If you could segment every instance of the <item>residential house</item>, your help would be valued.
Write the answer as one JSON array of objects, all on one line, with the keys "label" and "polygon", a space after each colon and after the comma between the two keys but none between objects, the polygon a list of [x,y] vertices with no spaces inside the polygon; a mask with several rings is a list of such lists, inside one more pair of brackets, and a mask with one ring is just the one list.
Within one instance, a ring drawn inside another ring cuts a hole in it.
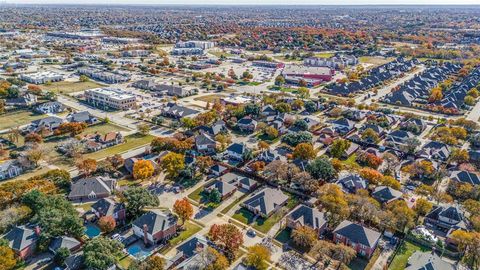
[{"label": "residential house", "polygon": [[237,189],[237,187],[233,184],[229,183],[225,181],[217,180],[216,179],[213,183],[205,187],[205,191],[207,192],[211,192],[215,189],[219,192],[221,196],[221,200],[223,200],[229,197],[234,194]]},{"label": "residential house", "polygon": [[242,161],[244,160],[244,156],[249,150],[245,144],[243,143],[233,143],[226,149],[228,157],[232,159]]},{"label": "residential house", "polygon": [[177,230],[177,220],[178,218],[169,211],[154,209],[145,213],[141,216],[136,219],[132,224],[133,231],[136,236],[142,239],[145,244],[155,245],[155,244],[163,242],[171,238],[176,234]]},{"label": "residential house", "polygon": [[37,104],[38,100],[36,95],[28,93],[23,94],[15,98],[7,98],[5,101],[5,106],[26,107],[28,107]]},{"label": "residential house", "polygon": [[38,237],[40,233],[40,228],[38,227],[33,228],[33,227],[23,225],[21,226],[17,226],[13,227],[10,231],[5,234],[3,238],[8,241],[8,246],[13,249],[17,256],[25,260],[29,257],[34,254],[36,248]]},{"label": "residential house", "polygon": [[198,131],[201,133],[207,133],[211,136],[215,136],[219,134],[228,133],[228,130],[226,125],[224,121],[222,120],[218,120],[210,126],[202,126],[198,127]]},{"label": "residential house", "polygon": [[418,154],[420,156],[428,159],[441,160],[446,161],[449,157],[451,152],[449,147],[447,144],[440,142],[434,141],[430,141],[422,147]]},{"label": "residential house", "polygon": [[6,160],[4,161],[0,161],[0,180],[3,180],[15,177],[19,175],[23,172],[23,167],[15,160]]},{"label": "residential house", "polygon": [[405,270],[456,270],[457,268],[456,266],[450,263],[445,261],[439,256],[433,252],[427,252],[415,251],[409,258]]},{"label": "residential house", "polygon": [[242,203],[242,206],[257,215],[259,215],[265,218],[271,215],[277,211],[285,205],[288,201],[289,197],[280,190],[278,189],[274,189],[267,187],[252,195]]},{"label": "residential house", "polygon": [[402,145],[406,144],[408,140],[416,137],[414,134],[408,131],[400,130],[396,130],[391,132],[387,135],[386,142],[386,143],[390,143],[399,146],[397,145]]},{"label": "residential house", "polygon": [[448,234],[450,230],[462,229],[467,230],[469,226],[466,222],[462,211],[458,207],[452,206],[434,206],[430,212],[425,216],[424,223],[428,226],[433,228],[437,232],[442,232]]},{"label": "residential house", "polygon": [[95,202],[91,207],[92,211],[98,219],[105,216],[114,218],[117,224],[124,224],[126,217],[126,209],[124,203],[117,202],[113,199],[109,198],[103,198]]},{"label": "residential house", "polygon": [[185,117],[191,117],[199,113],[199,111],[182,106],[174,104],[167,104],[167,106],[163,107],[161,111],[162,116],[171,118],[178,119]]},{"label": "residential house", "polygon": [[370,258],[374,252],[377,246],[379,240],[381,236],[380,232],[370,229],[358,224],[345,220],[340,223],[333,231],[333,240],[336,244],[341,243],[351,247],[360,255],[364,257]]},{"label": "residential house", "polygon": [[58,249],[62,248],[66,248],[72,253],[73,253],[78,250],[81,246],[81,242],[76,239],[72,237],[64,236],[58,236],[53,239],[48,247],[49,251],[55,254],[57,253]]},{"label": "residential house", "polygon": [[309,227],[313,229],[317,232],[317,236],[320,236],[325,230],[327,226],[327,218],[325,212],[319,211],[316,207],[312,207],[300,204],[291,211],[286,217],[286,223],[288,228],[295,229],[301,226],[305,226]]},{"label": "residential house", "polygon": [[336,183],[336,184],[340,186],[344,192],[351,193],[355,194],[358,190],[363,189],[367,189],[368,187],[368,181],[361,177],[357,174],[351,173],[346,173],[339,177],[339,178]]},{"label": "residential house", "polygon": [[196,234],[176,248],[178,254],[172,259],[170,265],[167,261],[167,265],[166,269],[176,269],[180,270],[195,269],[202,269],[206,267],[209,263],[206,259],[203,253],[209,245],[209,241],[203,235]]},{"label": "residential house", "polygon": [[375,189],[372,193],[372,197],[378,201],[383,204],[387,204],[395,200],[402,199],[403,195],[403,193],[390,187],[386,186],[379,186],[375,188]]},{"label": "residential house", "polygon": [[95,124],[99,122],[99,120],[89,112],[87,111],[80,111],[82,112],[70,113],[66,118],[66,120],[69,122],[85,123],[91,125],[91,124]]},{"label": "residential house", "polygon": [[254,132],[257,126],[257,121],[251,118],[252,117],[245,116],[247,117],[244,117],[239,120],[238,119],[237,125],[236,125],[239,130],[243,132]]},{"label": "residential house", "polygon": [[224,166],[218,164],[214,164],[210,169],[210,173],[215,176],[217,176],[217,177],[221,175],[225,172],[226,172],[228,168]]},{"label": "residential house", "polygon": [[68,199],[73,201],[80,200],[80,201],[87,200],[91,200],[105,198],[110,196],[116,188],[116,180],[108,177],[97,176],[95,177],[84,178],[76,181],[71,184],[71,190],[68,196]]},{"label": "residential house", "polygon": [[260,115],[264,117],[273,116],[278,114],[278,111],[271,105],[267,105],[263,107],[260,113]]},{"label": "residential house", "polygon": [[450,178],[460,183],[465,183],[469,184],[473,186],[479,186],[480,184],[480,178],[478,174],[473,172],[465,171],[459,171],[461,170],[452,172]]},{"label": "residential house", "polygon": [[46,102],[39,105],[34,109],[36,112],[44,114],[55,114],[63,112],[65,110],[65,106],[61,103],[57,101],[49,101],[51,102]]},{"label": "residential house", "polygon": [[332,125],[334,130],[338,133],[343,135],[348,133],[351,131],[355,128],[355,123],[352,121],[348,119],[344,118],[340,118],[331,122]]},{"label": "residential house", "polygon": [[195,137],[195,142],[196,148],[199,153],[210,154],[214,154],[216,151],[216,144],[217,146],[215,139],[211,137],[208,133],[201,132],[201,134]]},{"label": "residential house", "polygon": [[56,129],[63,123],[64,123],[64,120],[58,117],[54,116],[48,116],[48,117],[32,121],[28,127],[26,129],[27,132],[32,132],[39,133],[44,132],[51,133]]}]

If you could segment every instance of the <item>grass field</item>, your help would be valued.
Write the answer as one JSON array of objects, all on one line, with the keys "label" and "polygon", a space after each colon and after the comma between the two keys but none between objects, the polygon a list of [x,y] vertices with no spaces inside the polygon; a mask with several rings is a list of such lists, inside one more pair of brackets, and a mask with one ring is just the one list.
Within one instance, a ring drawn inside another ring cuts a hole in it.
[{"label": "grass field", "polygon": [[110,156],[140,147],[149,144],[153,140],[154,136],[151,135],[143,136],[139,134],[133,134],[125,137],[125,142],[121,144],[104,149],[93,153],[86,154],[84,157],[86,158],[90,158],[98,160]]},{"label": "grass field", "polygon": [[59,82],[55,82],[50,85],[45,85],[41,86],[42,90],[52,91],[52,92],[56,93],[67,94],[75,92],[83,91],[89,89],[97,88],[98,87],[102,87],[103,85],[92,81],[82,82],[61,81]]},{"label": "grass field", "polygon": [[334,56],[336,54],[332,53],[317,53],[316,52],[315,57],[322,58],[329,58]]},{"label": "grass field", "polygon": [[223,55],[225,57],[229,57],[233,56],[233,54],[219,50],[211,50],[207,52],[219,58]]},{"label": "grass field", "polygon": [[403,242],[393,260],[389,267],[389,270],[401,270],[405,269],[409,258],[415,251],[428,251],[428,249],[414,243],[408,241],[404,241],[406,242]]},{"label": "grass field", "polygon": [[35,114],[29,111],[14,111],[16,112],[12,112],[0,115],[0,130],[2,130],[16,127],[21,126],[28,124],[32,121],[46,117],[46,115],[39,114]]},{"label": "grass field", "polygon": [[389,58],[370,56],[363,56],[359,58],[359,62],[362,63],[377,65],[381,65],[392,61],[395,58]]},{"label": "grass field", "polygon": [[211,95],[207,95],[194,98],[194,100],[208,102],[212,103],[217,102],[219,102],[222,97],[226,97],[222,95],[212,94]]}]

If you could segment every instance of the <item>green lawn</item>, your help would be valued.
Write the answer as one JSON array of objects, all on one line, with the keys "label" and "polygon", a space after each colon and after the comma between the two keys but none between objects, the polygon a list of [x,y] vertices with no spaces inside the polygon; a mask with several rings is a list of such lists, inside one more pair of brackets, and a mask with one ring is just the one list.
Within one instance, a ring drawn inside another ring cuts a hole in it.
[{"label": "green lawn", "polygon": [[51,91],[55,93],[68,94],[70,93],[82,91],[95,88],[102,87],[103,85],[92,81],[84,82],[80,82],[62,81],[60,82],[55,82],[50,85],[45,85],[41,86],[42,90]]},{"label": "green lawn", "polygon": [[129,131],[128,129],[111,123],[102,123],[104,124],[99,124],[87,127],[82,133],[81,135],[83,135],[95,133],[105,134],[109,132],[116,132],[125,131]]},{"label": "green lawn", "polygon": [[404,241],[400,247],[393,260],[389,267],[390,270],[400,270],[405,269],[405,268],[410,257],[415,251],[428,251],[428,249],[419,245],[416,244],[408,241]]},{"label": "green lawn", "polygon": [[122,269],[127,270],[131,264],[134,260],[131,256],[128,255],[120,259],[117,265],[118,266]]},{"label": "green lawn", "polygon": [[248,194],[248,193],[241,196],[236,199],[226,207],[220,211],[222,212],[220,213],[225,214],[229,212],[227,211],[229,211],[248,195]]},{"label": "green lawn", "polygon": [[200,203],[202,197],[202,193],[204,189],[204,186],[201,186],[188,195],[188,197],[196,202]]},{"label": "green lawn", "polygon": [[133,134],[125,137],[125,142],[121,144],[111,147],[92,153],[87,154],[83,157],[90,158],[98,160],[105,158],[112,155],[121,153],[149,144],[153,140],[154,136],[150,135],[145,136],[138,134]]},{"label": "green lawn", "polygon": [[202,227],[192,222],[188,221],[189,222],[186,222],[184,226],[184,230],[177,236],[169,240],[169,248],[166,249],[161,251],[162,254],[166,254],[172,248],[181,242],[185,241],[187,239],[202,229]]},{"label": "green lawn", "polygon": [[291,240],[291,236],[292,230],[288,227],[280,231],[276,234],[274,239],[280,242],[281,243],[287,243]]},{"label": "green lawn", "polygon": [[359,57],[359,62],[362,63],[377,65],[382,65],[389,62],[393,60],[394,58],[391,57],[387,58],[375,56],[361,56],[363,57]]},{"label": "green lawn", "polygon": [[328,53],[325,52],[321,53],[317,53],[316,52],[315,57],[322,58],[330,58],[334,56],[336,54],[332,53]]},{"label": "green lawn", "polygon": [[19,111],[11,112],[8,113],[2,114],[0,116],[0,130],[8,129],[28,124],[32,121],[46,117],[46,115],[39,114],[35,114],[29,111],[23,110]]},{"label": "green lawn", "polygon": [[285,214],[294,207],[298,204],[298,199],[291,197],[286,206],[282,208],[278,211],[273,214],[269,217],[265,219],[265,218],[258,217],[254,223],[254,214],[247,210],[243,208],[240,209],[231,217],[245,224],[250,225],[257,230],[263,233],[267,233],[274,225],[280,221]]}]

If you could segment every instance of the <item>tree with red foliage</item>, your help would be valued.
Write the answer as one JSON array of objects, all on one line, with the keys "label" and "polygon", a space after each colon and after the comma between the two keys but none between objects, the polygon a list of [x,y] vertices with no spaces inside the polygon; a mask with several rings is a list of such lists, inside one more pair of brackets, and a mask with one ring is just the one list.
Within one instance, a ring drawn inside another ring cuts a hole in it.
[{"label": "tree with red foliage", "polygon": [[193,208],[187,198],[182,198],[184,199],[177,200],[174,204],[173,209],[174,213],[178,215],[182,221],[182,226],[184,225],[185,221],[191,219],[193,215]]},{"label": "tree with red foliage", "polygon": [[211,226],[208,235],[211,241],[223,248],[224,248],[229,255],[233,255],[239,248],[243,243],[243,235],[241,231],[237,227],[232,224],[223,224],[221,225],[215,224]]}]

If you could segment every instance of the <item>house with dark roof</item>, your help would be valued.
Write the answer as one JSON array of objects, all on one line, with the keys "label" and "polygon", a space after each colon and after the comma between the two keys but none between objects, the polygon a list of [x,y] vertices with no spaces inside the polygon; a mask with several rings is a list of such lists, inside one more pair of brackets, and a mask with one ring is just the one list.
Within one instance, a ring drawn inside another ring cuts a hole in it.
[{"label": "house with dark roof", "polygon": [[117,202],[113,199],[109,198],[103,198],[95,202],[91,207],[92,211],[98,219],[105,216],[114,218],[117,224],[124,224],[126,217],[126,209],[124,203]]},{"label": "house with dark roof", "polygon": [[340,118],[331,122],[332,126],[333,126],[334,130],[340,134],[346,134],[353,130],[355,127],[355,123],[352,121],[348,119],[344,118]]},{"label": "house with dark roof", "polygon": [[216,142],[214,138],[212,137],[207,133],[200,132],[202,133],[198,135],[195,138],[195,144],[196,148],[199,153],[210,154],[211,154],[215,153],[216,149]]},{"label": "house with dark roof", "polygon": [[260,113],[261,116],[265,117],[272,116],[278,114],[278,111],[271,105],[265,105],[262,109]]},{"label": "house with dark roof", "polygon": [[399,145],[403,145],[408,141],[406,140],[411,139],[415,137],[416,136],[412,133],[407,131],[401,130],[397,130],[390,132],[387,136],[385,141],[386,143],[390,143],[398,146]]},{"label": "house with dark roof", "polygon": [[449,147],[447,144],[440,142],[434,141],[430,141],[422,147],[420,151],[418,153],[419,156],[429,159],[433,159],[446,161],[449,157],[451,152]]},{"label": "house with dark roof", "polygon": [[191,117],[199,113],[199,111],[182,106],[174,104],[168,104],[168,105],[162,108],[161,113],[162,116],[176,119],[179,119],[183,117]]},{"label": "house with dark roof", "polygon": [[244,132],[254,132],[257,126],[258,122],[250,117],[246,116],[237,121],[236,127],[241,131]]},{"label": "house with dark roof", "polygon": [[5,234],[3,238],[8,241],[8,246],[14,251],[16,255],[23,259],[25,259],[34,254],[36,248],[38,237],[40,233],[40,228],[35,226],[35,228],[23,225],[24,226],[17,226],[13,227],[10,231]]},{"label": "house with dark roof", "polygon": [[457,268],[452,264],[443,260],[440,256],[433,252],[427,252],[415,251],[409,258],[405,270],[456,270]]},{"label": "house with dark roof", "polygon": [[379,186],[375,188],[375,189],[372,193],[372,197],[378,201],[383,204],[387,204],[395,200],[402,199],[403,195],[403,193],[390,187],[386,186]]},{"label": "house with dark roof", "polygon": [[340,186],[344,192],[349,193],[356,193],[358,190],[363,189],[367,189],[368,187],[368,181],[361,177],[357,174],[351,173],[346,173],[339,177],[339,178],[336,183],[336,184]]},{"label": "house with dark roof", "polygon": [[66,248],[72,253],[73,253],[78,250],[81,246],[81,242],[74,238],[66,236],[58,236],[53,239],[50,244],[48,248],[50,252],[54,253],[55,255],[59,248]]},{"label": "house with dark roof", "polygon": [[319,211],[316,207],[312,207],[304,205],[305,204],[300,204],[291,211],[286,217],[286,223],[288,228],[295,229],[301,226],[305,226],[309,227],[313,229],[317,232],[317,236],[320,236],[325,230],[327,226],[327,218],[325,212]]},{"label": "house with dark roof", "polygon": [[205,250],[209,245],[209,241],[203,235],[196,234],[184,242],[176,248],[177,253],[170,264],[170,266],[167,262],[167,269],[172,269],[172,268],[181,270],[186,269],[202,269],[211,263],[206,260],[203,255]]},{"label": "house with dark roof", "polygon": [[450,177],[451,179],[460,183],[465,183],[470,184],[473,186],[479,186],[480,184],[480,178],[478,174],[476,173],[471,172],[467,171],[461,171],[460,170],[452,172]]},{"label": "house with dark roof", "polygon": [[267,187],[263,189],[252,195],[241,204],[245,208],[257,215],[264,217],[268,217],[277,211],[285,205],[288,201],[289,197],[280,190],[278,189],[274,189]]},{"label": "house with dark roof", "polygon": [[333,240],[336,244],[341,243],[351,247],[356,251],[358,255],[365,257],[370,258],[374,252],[377,246],[379,240],[381,236],[381,233],[358,224],[345,220],[340,223],[333,231]]},{"label": "house with dark roof", "polygon": [[175,235],[177,231],[177,222],[178,218],[169,211],[164,211],[156,209],[152,209],[145,213],[141,216],[136,219],[132,224],[133,231],[136,236],[142,239],[145,244],[155,245],[155,244],[163,242],[169,239]]},{"label": "house with dark roof", "polygon": [[227,171],[228,168],[224,166],[217,164],[213,165],[210,169],[210,173],[215,176],[219,176],[223,174],[223,173]]},{"label": "house with dark roof", "polygon": [[205,191],[209,193],[213,191],[213,190],[217,190],[220,194],[221,195],[221,199],[223,200],[229,197],[234,194],[237,189],[237,187],[233,184],[229,183],[225,181],[217,180],[214,181],[214,182],[205,187]]},{"label": "house with dark roof", "polygon": [[248,151],[247,147],[245,143],[234,143],[230,145],[226,150],[228,157],[235,160],[243,161],[245,153]]},{"label": "house with dark roof", "polygon": [[467,230],[469,227],[465,219],[462,211],[458,207],[452,206],[434,206],[429,213],[425,216],[424,223],[427,226],[433,228],[435,232],[441,232],[447,234],[453,230],[462,229]]},{"label": "house with dark roof", "polygon": [[6,160],[4,161],[0,161],[0,180],[3,180],[15,177],[21,174],[24,170],[20,163],[16,160]]},{"label": "house with dark roof", "polygon": [[74,201],[81,200],[79,201],[88,200],[92,200],[104,198],[109,197],[113,192],[116,188],[116,180],[108,177],[97,176],[95,177],[84,178],[76,181],[71,184],[70,192],[67,199]]},{"label": "house with dark roof", "polygon": [[54,116],[49,116],[44,118],[32,121],[28,127],[26,129],[27,132],[31,132],[40,133],[41,131],[52,132],[60,126],[64,121],[64,120],[58,117]]},{"label": "house with dark roof", "polygon": [[206,133],[210,135],[211,136],[215,136],[219,134],[228,133],[228,128],[227,130],[226,123],[222,120],[218,120],[210,126],[202,126],[198,127],[198,131],[201,133]]},{"label": "house with dark roof", "polygon": [[68,122],[83,123],[89,124],[89,125],[98,123],[100,121],[88,111],[80,111],[82,112],[69,113],[71,114],[67,115],[66,119]]}]

